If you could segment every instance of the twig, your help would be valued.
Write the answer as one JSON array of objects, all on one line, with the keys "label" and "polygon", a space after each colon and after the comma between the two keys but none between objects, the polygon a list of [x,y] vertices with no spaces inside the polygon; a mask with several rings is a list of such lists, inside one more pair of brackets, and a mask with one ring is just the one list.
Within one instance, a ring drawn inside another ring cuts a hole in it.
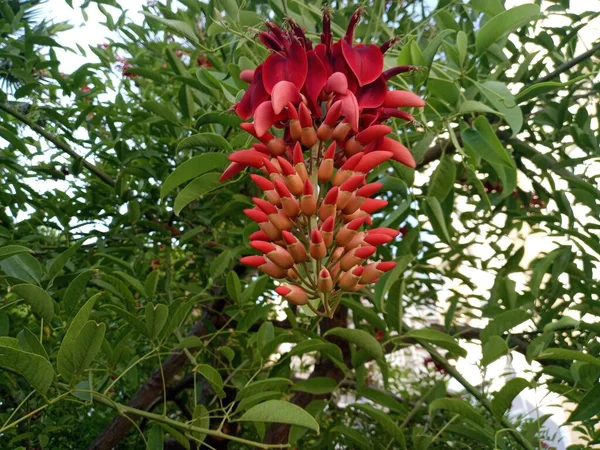
[{"label": "twig", "polygon": [[545,76],[535,81],[535,84],[548,81],[556,77],[565,72],[576,65],[593,56],[596,52],[600,51],[600,42],[586,52],[561,65],[552,72]]}]

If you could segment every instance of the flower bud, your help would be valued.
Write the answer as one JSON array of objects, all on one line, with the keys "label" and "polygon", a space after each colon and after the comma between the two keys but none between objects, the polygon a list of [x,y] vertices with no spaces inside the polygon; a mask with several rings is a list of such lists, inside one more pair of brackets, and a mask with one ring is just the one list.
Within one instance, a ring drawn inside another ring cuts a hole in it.
[{"label": "flower bud", "polygon": [[299,142],[296,142],[293,151],[293,158],[294,168],[302,180],[304,182],[309,179],[309,176],[304,162],[304,158],[301,146]]},{"label": "flower bud", "polygon": [[279,246],[268,242],[260,241],[251,241],[250,243],[251,247],[265,254],[265,256],[275,263],[275,264],[284,269],[290,269],[294,265],[294,261],[291,255],[286,250]]},{"label": "flower bud", "polygon": [[295,285],[286,284],[276,288],[275,291],[289,302],[299,306],[308,303],[308,296],[306,292],[300,287]]},{"label": "flower bud", "polygon": [[339,118],[341,114],[342,108],[342,101],[334,102],[327,112],[325,118],[317,131],[317,137],[322,141],[327,141],[331,139],[333,134],[334,126]]},{"label": "flower bud", "polygon": [[303,214],[307,217],[309,217],[315,214],[317,206],[316,201],[314,194],[312,183],[307,179],[304,184],[303,193],[300,200],[300,208]]},{"label": "flower bud", "polygon": [[338,284],[343,290],[349,291],[353,291],[359,281],[364,270],[363,266],[353,266],[350,270],[343,273],[339,279]]},{"label": "flower bud", "polygon": [[242,257],[239,261],[243,264],[258,268],[260,270],[270,276],[277,279],[285,278],[287,275],[287,270],[280,267],[271,261],[266,259],[264,256],[248,256],[246,257]]},{"label": "flower bud", "polygon": [[284,241],[287,245],[287,249],[290,254],[296,263],[300,263],[304,262],[308,260],[308,255],[305,248],[302,244],[294,235],[287,231],[283,231],[282,233]]},{"label": "flower bud", "polygon": [[278,155],[277,159],[279,163],[286,180],[286,184],[292,194],[297,195],[302,194],[303,186],[302,180],[293,167],[289,162]]},{"label": "flower bud", "polygon": [[345,247],[353,238],[357,233],[357,231],[362,225],[365,221],[364,218],[357,218],[344,225],[338,232],[336,235],[335,241],[338,246]]},{"label": "flower bud", "polygon": [[325,196],[321,205],[319,209],[319,218],[324,221],[331,216],[335,217],[336,213],[336,205],[339,192],[339,188],[336,186],[329,190]]},{"label": "flower bud", "polygon": [[320,292],[325,293],[330,293],[333,289],[333,281],[329,272],[325,267],[319,274],[317,282],[317,288]]},{"label": "flower bud", "polygon": [[334,163],[333,159],[335,154],[336,144],[334,141],[328,148],[325,153],[321,162],[318,169],[318,178],[321,183],[325,183],[329,181],[333,175]]},{"label": "flower bud", "polygon": [[347,271],[354,266],[362,264],[363,261],[368,258],[376,252],[376,248],[371,246],[364,246],[366,247],[355,248],[351,250],[343,256],[340,260],[340,267],[343,271]]},{"label": "flower bud", "polygon": [[323,237],[326,247],[330,247],[332,245],[333,241],[334,218],[335,217],[329,216],[323,223],[321,227],[320,231]]},{"label": "flower bud", "polygon": [[311,241],[309,249],[309,252],[312,258],[319,260],[323,259],[327,253],[325,244],[323,238],[321,234],[317,229],[313,229],[311,233]]},{"label": "flower bud", "polygon": [[372,263],[365,266],[364,271],[360,279],[360,284],[369,284],[377,281],[383,274],[392,269],[396,266],[396,262],[381,262],[377,263]]}]

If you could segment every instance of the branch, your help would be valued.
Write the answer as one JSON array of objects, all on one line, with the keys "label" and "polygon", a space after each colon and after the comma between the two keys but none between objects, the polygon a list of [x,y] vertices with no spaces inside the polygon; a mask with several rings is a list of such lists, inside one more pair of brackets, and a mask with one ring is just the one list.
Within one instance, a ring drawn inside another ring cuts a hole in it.
[{"label": "branch", "polygon": [[83,166],[95,175],[105,183],[112,187],[115,187],[116,182],[100,168],[84,159],[83,157],[78,154],[65,142],[56,136],[48,132],[43,128],[37,124],[28,117],[12,107],[4,103],[0,103],[0,109],[6,112],[25,124],[34,131],[52,143],[58,148],[68,154],[76,160],[81,161]]},{"label": "branch", "polygon": [[[140,418],[136,416],[128,416],[130,419],[120,416],[115,418],[95,440],[88,448],[88,450],[110,450],[116,446],[125,436],[132,427],[132,422]],[[137,391],[129,403],[129,408],[137,410],[147,410],[163,392],[163,382],[160,369],[157,369],[152,375]],[[162,370],[164,374],[164,381],[167,385],[183,368],[188,360],[185,351],[181,350],[173,353],[162,362]],[[193,327],[188,336],[202,336],[210,332],[205,324],[216,318],[208,311],[218,310],[222,309],[216,303],[210,307],[205,309],[203,316]]]},{"label": "branch", "polygon": [[548,81],[556,77],[565,72],[574,66],[593,56],[597,52],[600,50],[600,42],[586,52],[561,65],[555,70],[547,75],[537,80],[536,83],[540,83]]}]

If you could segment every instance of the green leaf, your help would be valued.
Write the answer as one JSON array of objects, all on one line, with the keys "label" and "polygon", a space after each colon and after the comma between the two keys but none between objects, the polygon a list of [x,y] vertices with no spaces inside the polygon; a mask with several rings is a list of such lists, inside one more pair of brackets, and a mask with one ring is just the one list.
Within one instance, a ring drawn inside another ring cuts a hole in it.
[{"label": "green leaf", "polygon": [[569,417],[568,421],[571,422],[582,421],[590,419],[600,413],[600,383],[596,383],[579,402],[575,409]]},{"label": "green leaf", "polygon": [[319,425],[315,419],[307,412],[302,408],[294,404],[280,400],[269,400],[251,408],[243,414],[239,421],[272,422],[301,426],[319,433]]},{"label": "green leaf", "polygon": [[502,115],[507,124],[511,127],[512,135],[513,137],[517,135],[522,128],[523,124],[523,114],[514,97],[505,83],[490,80],[477,85],[482,94],[487,98]]},{"label": "green leaf", "polygon": [[241,283],[238,276],[236,272],[232,270],[227,274],[226,281],[226,287],[227,293],[234,301],[239,303],[242,297],[242,292]]},{"label": "green leaf", "polygon": [[403,432],[394,420],[386,413],[367,404],[354,404],[353,407],[365,413],[381,425],[386,432],[390,434],[399,445],[400,448],[405,449],[406,447],[406,440]]},{"label": "green leaf", "polygon": [[341,338],[358,346],[367,352],[372,357],[375,359],[379,359],[383,358],[383,351],[381,346],[374,336],[364,330],[344,328],[337,327],[325,332],[324,337],[329,336],[335,336]]},{"label": "green leaf", "polygon": [[18,245],[9,245],[0,247],[0,260],[22,253],[33,253],[33,251],[26,247]]},{"label": "green leaf", "polygon": [[271,391],[276,390],[281,391],[287,388],[293,384],[293,382],[286,378],[281,378],[275,377],[271,378],[257,381],[247,385],[238,391],[236,396],[236,400],[241,400],[247,397],[249,397],[257,393],[265,391]]},{"label": "green leaf", "polygon": [[442,409],[461,416],[483,427],[486,422],[484,417],[466,401],[456,398],[438,398],[429,404],[429,411],[431,412],[440,409]]},{"label": "green leaf", "polygon": [[71,322],[63,339],[57,355],[57,367],[59,374],[63,376],[66,380],[70,380],[75,370],[74,363],[75,357],[73,354],[77,337],[88,320],[96,301],[103,293],[98,293],[89,299],[79,310]]},{"label": "green leaf", "polygon": [[181,340],[177,346],[179,348],[196,348],[203,347],[204,345],[201,339],[197,336],[187,336]]},{"label": "green leaf", "polygon": [[439,201],[436,197],[426,197],[424,205],[426,214],[430,221],[433,229],[440,239],[447,244],[451,244],[451,239],[449,234],[441,205]]},{"label": "green leaf", "polygon": [[523,103],[531,99],[533,99],[552,91],[561,88],[566,87],[594,75],[593,73],[578,76],[563,83],[554,81],[543,82],[534,84],[527,87],[517,94],[516,101],[520,103]]},{"label": "green leaf", "polygon": [[[197,427],[206,429],[210,429],[210,414],[206,406],[200,404],[195,407],[193,414],[193,418],[192,425]],[[197,440],[201,443],[205,438],[206,434],[195,432],[194,435]]]},{"label": "green leaf", "polygon": [[33,333],[27,328],[24,328],[18,333],[17,338],[19,342],[19,346],[22,350],[39,355],[49,361],[49,357],[44,347],[37,336]]},{"label": "green leaf", "polygon": [[494,397],[491,402],[491,407],[493,414],[497,417],[502,417],[509,408],[516,396],[523,390],[532,386],[523,378],[513,378],[504,384],[504,385],[498,392],[494,393]]},{"label": "green leaf", "polygon": [[501,116],[503,115],[500,112],[495,110],[483,103],[478,101],[470,100],[461,103],[458,113],[461,115],[478,112],[483,113],[489,113]]},{"label": "green leaf", "polygon": [[166,304],[159,304],[155,305],[151,303],[147,303],[145,307],[145,319],[148,337],[152,340],[156,338],[159,334],[166,323],[168,318],[169,310]]},{"label": "green leaf", "polygon": [[199,41],[196,35],[192,26],[186,22],[178,20],[167,19],[163,17],[153,15],[145,11],[141,13],[149,19],[154,20],[160,23],[173,30],[180,35],[188,38],[191,42],[195,44],[199,44]]},{"label": "green leaf", "polygon": [[50,322],[54,314],[54,303],[52,299],[44,290],[37,286],[29,284],[20,284],[11,287],[10,292],[11,292],[24,299],[31,307],[32,312],[42,318],[47,322]]},{"label": "green leaf", "polygon": [[383,281],[383,285],[380,296],[382,297],[389,292],[392,287],[404,273],[409,263],[414,259],[414,255],[410,254],[407,254],[396,260],[397,264],[395,268],[387,274],[381,277],[386,279]]},{"label": "green leaf", "polygon": [[83,293],[88,282],[94,272],[91,269],[78,274],[69,285],[64,295],[60,304],[62,310],[69,316],[71,316],[78,304],[80,298]]},{"label": "green leaf", "polygon": [[485,343],[491,336],[500,336],[505,332],[526,321],[532,317],[531,313],[522,309],[515,309],[511,310],[505,311],[495,316],[481,332],[480,335],[481,340]]},{"label": "green leaf", "polygon": [[554,337],[554,333],[543,333],[532,340],[528,345],[526,351],[526,356],[527,360],[530,364],[550,343]]},{"label": "green leaf", "polygon": [[539,16],[540,12],[539,6],[532,4],[527,4],[514,7],[495,16],[487,22],[477,31],[475,39],[476,54],[481,55],[493,44],[510,31],[514,30],[528,23]]},{"label": "green leaf", "polygon": [[349,298],[343,297],[341,303],[345,306],[353,310],[353,311],[360,319],[361,317],[364,319],[371,325],[381,331],[385,331],[387,327],[385,321],[377,314],[373,308],[368,308],[363,305],[359,302]]},{"label": "green leaf", "polygon": [[441,202],[445,199],[453,187],[456,176],[456,166],[451,156],[444,154],[432,175],[429,185],[428,195],[435,197]]},{"label": "green leaf", "polygon": [[150,428],[148,435],[147,442],[148,446],[148,450],[164,450],[164,431],[162,427],[154,424]]},{"label": "green leaf", "polygon": [[494,130],[489,123],[485,116],[478,116],[474,122],[475,128],[470,128],[463,131],[462,136],[464,144],[475,154],[492,164],[496,164],[514,169],[515,163],[496,135]]},{"label": "green leaf", "polygon": [[226,111],[210,111],[200,116],[196,122],[195,126],[198,130],[204,125],[208,124],[217,123],[223,125],[223,126],[238,127],[242,121],[238,116],[233,113]]},{"label": "green leaf", "polygon": [[170,122],[173,124],[178,124],[179,120],[177,116],[171,109],[167,104],[157,102],[157,101],[152,100],[142,103],[141,106],[145,109],[149,111],[149,112]]},{"label": "green leaf", "polygon": [[225,250],[219,254],[212,262],[209,269],[211,278],[215,279],[216,278],[223,274],[223,273],[229,266],[233,257],[232,252],[228,250]]},{"label": "green leaf", "polygon": [[481,362],[482,366],[486,366],[497,360],[499,358],[507,354],[509,350],[505,340],[498,336],[491,336],[484,344],[482,348],[482,354],[483,354]]},{"label": "green leaf", "polygon": [[91,320],[84,325],[74,341],[71,351],[68,355],[64,355],[66,360],[64,362],[65,366],[69,366],[71,370],[67,373],[61,370],[61,374],[72,383],[75,378],[86,370],[94,360],[102,345],[106,327],[104,323],[99,324]]},{"label": "green leaf", "polygon": [[42,268],[39,262],[30,253],[19,253],[0,261],[0,267],[5,273],[7,275],[11,277],[16,278],[28,283],[39,284],[42,277]]},{"label": "green leaf", "polygon": [[326,377],[312,377],[305,380],[298,380],[292,388],[292,391],[300,391],[309,393],[315,395],[319,395],[328,394],[334,391],[337,387],[337,383],[332,378]]},{"label": "green leaf", "polygon": [[459,62],[461,67],[463,66],[467,55],[468,37],[464,31],[460,30],[457,34],[456,39],[456,45],[459,57]]},{"label": "green leaf", "polygon": [[24,377],[30,385],[42,394],[45,395],[51,385],[54,378],[54,371],[49,361],[39,355],[23,351],[16,348],[8,347],[4,345],[0,341],[0,367],[16,373]]},{"label": "green leaf", "polygon": [[217,148],[231,153],[232,149],[231,146],[227,140],[221,136],[213,133],[201,133],[187,137],[182,140],[177,147],[177,152],[192,148]]},{"label": "green leaf", "polygon": [[359,447],[364,449],[368,449],[372,448],[370,442],[358,431],[343,425],[337,425],[330,429],[328,433],[335,434],[341,434],[352,442],[352,446],[347,446],[343,448],[353,448]]},{"label": "green leaf", "polygon": [[588,354],[575,350],[566,349],[560,348],[548,348],[539,354],[536,359],[541,360],[553,359],[560,360],[580,361],[589,363],[595,366],[600,367],[600,359]]},{"label": "green leaf", "polygon": [[159,272],[153,269],[146,278],[144,286],[144,292],[148,300],[152,301],[155,295],[159,279]]},{"label": "green leaf", "polygon": [[281,399],[282,395],[281,391],[265,391],[263,392],[259,392],[250,396],[246,397],[240,401],[236,409],[236,412],[244,411],[260,403],[273,399]]},{"label": "green leaf", "polygon": [[161,186],[160,193],[160,197],[163,198],[177,187],[184,183],[205,173],[215,170],[219,170],[225,167],[228,162],[227,155],[219,153],[205,153],[194,157],[186,161],[175,169],[165,180]]},{"label": "green leaf", "polygon": [[84,242],[87,239],[81,239],[73,245],[68,249],[59,255],[54,261],[48,270],[48,276],[47,276],[50,286],[54,279],[73,255],[74,255]]},{"label": "green leaf", "polygon": [[218,188],[220,184],[218,180],[220,176],[218,173],[207,173],[197,178],[187,185],[175,198],[174,207],[175,214],[178,215],[185,206],[202,196]]},{"label": "green leaf", "polygon": [[221,398],[225,398],[226,394],[223,390],[223,380],[221,376],[217,370],[211,366],[207,364],[200,364],[193,369],[205,378],[211,386],[217,397]]},{"label": "green leaf", "polygon": [[453,353],[465,357],[467,354],[466,350],[461,347],[453,337],[439,330],[427,328],[412,330],[404,334],[404,337],[415,339],[415,340],[428,342],[448,350]]}]

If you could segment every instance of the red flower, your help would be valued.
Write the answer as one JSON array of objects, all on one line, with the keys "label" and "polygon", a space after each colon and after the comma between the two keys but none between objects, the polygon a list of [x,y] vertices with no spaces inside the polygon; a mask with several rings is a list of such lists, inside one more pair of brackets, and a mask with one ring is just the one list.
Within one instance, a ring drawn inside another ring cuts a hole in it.
[{"label": "red flower", "polygon": [[197,60],[196,61],[198,66],[202,67],[203,66],[209,68],[213,67],[212,63],[211,62],[207,60],[206,55],[202,54],[197,58]]},{"label": "red flower", "polygon": [[[267,200],[254,198],[255,207],[244,211],[249,218],[258,224],[260,231],[251,236],[251,246],[262,255],[242,257],[241,262],[257,268],[275,278],[288,280],[288,284],[278,287],[277,292],[292,303],[310,306],[318,315],[332,315],[342,291],[356,291],[368,284],[377,282],[382,275],[396,266],[395,262],[368,262],[379,246],[388,243],[401,233],[395,229],[383,228],[360,231],[361,227],[372,223],[371,215],[388,205],[386,200],[371,198],[383,187],[381,183],[367,183],[367,173],[391,159],[414,169],[415,161],[409,150],[399,142],[386,136],[393,130],[382,123],[393,117],[411,121],[413,117],[402,108],[424,107],[424,101],[411,92],[387,89],[387,81],[395,75],[416,69],[410,65],[384,70],[383,54],[396,40],[391,40],[379,47],[372,44],[353,44],[353,34],[361,14],[360,10],[353,14],[344,38],[333,43],[329,13],[325,11],[320,44],[313,45],[298,25],[290,21],[286,31],[271,23],[266,24],[267,30],[259,35],[260,41],[273,52],[254,70],[243,70],[239,79],[249,83],[248,91],[234,108],[239,117],[254,120],[240,124],[243,129],[260,141],[249,149],[234,152],[229,157],[231,163],[221,177],[221,181],[229,179],[248,167],[259,169],[269,179],[252,174],[252,178]],[[317,311],[308,300],[319,298],[325,306],[325,312]],[[273,127],[283,129],[282,138],[271,133]]]}]

